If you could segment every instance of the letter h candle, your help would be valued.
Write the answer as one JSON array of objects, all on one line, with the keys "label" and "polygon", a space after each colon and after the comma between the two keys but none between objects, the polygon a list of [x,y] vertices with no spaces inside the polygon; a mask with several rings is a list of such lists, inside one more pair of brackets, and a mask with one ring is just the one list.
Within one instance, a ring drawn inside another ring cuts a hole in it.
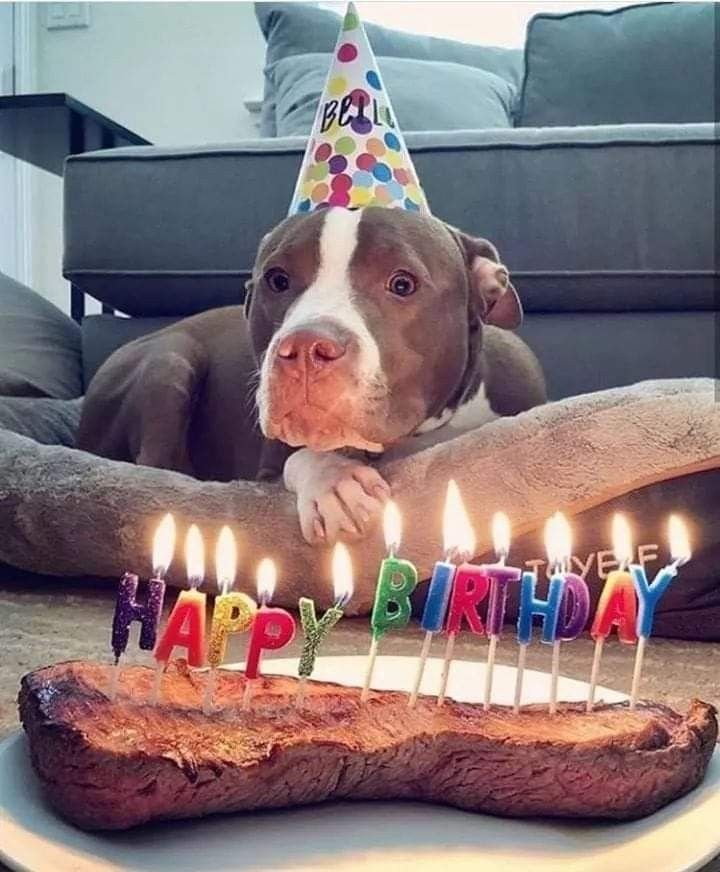
[{"label": "letter h candle", "polygon": [[126,572],[120,580],[112,627],[111,644],[115,660],[111,678],[109,697],[112,701],[116,697],[120,674],[120,659],[127,648],[131,623],[138,620],[141,625],[139,647],[143,650],[152,651],[155,646],[158,626],[162,611],[166,588],[164,578],[172,559],[176,535],[174,517],[168,513],[158,527],[154,537],[152,558],[153,576],[148,582],[148,593],[144,604],[138,602],[137,595],[139,580],[137,574]]}]

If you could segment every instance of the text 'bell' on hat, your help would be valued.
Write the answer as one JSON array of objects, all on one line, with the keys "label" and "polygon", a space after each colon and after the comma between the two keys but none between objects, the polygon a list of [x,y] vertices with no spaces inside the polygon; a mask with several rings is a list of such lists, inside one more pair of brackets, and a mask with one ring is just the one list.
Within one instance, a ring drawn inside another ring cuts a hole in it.
[{"label": "text 'bell' on hat", "polygon": [[350,3],[345,14],[329,72],[310,136],[291,204],[289,214],[308,212],[330,206],[354,208],[372,205],[428,212],[429,208],[401,132],[398,128],[374,55],[354,4]]}]

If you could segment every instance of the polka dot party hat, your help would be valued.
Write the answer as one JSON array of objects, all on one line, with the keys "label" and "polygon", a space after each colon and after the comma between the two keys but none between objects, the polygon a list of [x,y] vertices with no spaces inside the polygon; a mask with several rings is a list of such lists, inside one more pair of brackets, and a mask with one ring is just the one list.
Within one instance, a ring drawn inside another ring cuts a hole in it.
[{"label": "polka dot party hat", "polygon": [[377,205],[418,211],[429,211],[425,196],[420,186],[406,145],[399,129],[372,50],[355,6],[350,3],[345,14],[326,83],[322,94],[288,214],[302,213],[332,206],[355,208]]}]

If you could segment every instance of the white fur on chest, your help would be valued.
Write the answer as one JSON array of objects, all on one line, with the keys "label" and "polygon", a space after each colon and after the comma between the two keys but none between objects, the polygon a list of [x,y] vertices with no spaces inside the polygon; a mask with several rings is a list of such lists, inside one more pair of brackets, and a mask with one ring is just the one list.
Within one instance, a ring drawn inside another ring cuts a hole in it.
[{"label": "white fur on chest", "polygon": [[425,420],[412,436],[405,438],[402,442],[385,452],[384,459],[395,459],[404,457],[445,441],[448,441],[464,433],[478,428],[499,417],[492,409],[486,395],[485,386],[481,384],[475,396],[455,410],[445,409],[440,416]]}]

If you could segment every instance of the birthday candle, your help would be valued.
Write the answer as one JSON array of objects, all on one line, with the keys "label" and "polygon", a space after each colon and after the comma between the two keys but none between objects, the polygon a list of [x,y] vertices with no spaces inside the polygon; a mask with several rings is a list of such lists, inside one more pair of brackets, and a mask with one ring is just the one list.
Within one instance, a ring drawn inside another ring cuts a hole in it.
[{"label": "birthday candle", "polygon": [[526,571],[522,574],[520,603],[517,628],[519,646],[514,703],[514,713],[518,713],[520,709],[525,663],[527,650],[532,638],[534,615],[541,616],[543,625],[541,639],[544,644],[555,644],[563,586],[563,579],[556,574],[550,581],[547,601],[536,597],[537,576],[534,571]]},{"label": "birthday candle", "polygon": [[683,521],[676,515],[670,515],[668,525],[671,559],[671,563],[659,570],[651,584],[649,584],[643,566],[634,563],[630,567],[639,603],[637,622],[638,643],[634,668],[629,708],[634,709],[637,703],[646,643],[651,635],[656,607],[660,599],[676,576],[679,568],[691,559],[691,551],[687,531]]},{"label": "birthday candle", "polygon": [[246,594],[231,590],[235,580],[237,564],[237,549],[235,539],[229,527],[223,526],[217,540],[215,557],[217,582],[220,593],[215,598],[207,656],[209,668],[205,686],[203,708],[206,714],[211,711],[217,669],[224,661],[228,635],[247,631],[252,624],[256,610],[256,603]]},{"label": "birthday candle", "polygon": [[401,518],[396,505],[390,500],[384,509],[384,535],[388,556],[381,562],[373,609],[371,615],[371,626],[372,636],[364,682],[361,694],[361,702],[367,701],[380,639],[388,629],[403,627],[408,623],[411,613],[410,595],[416,587],[418,579],[416,568],[409,561],[397,558],[402,533]]},{"label": "birthday candle", "polygon": [[442,630],[444,625],[453,584],[456,568],[452,561],[456,551],[454,521],[451,502],[451,491],[458,491],[453,480],[448,485],[443,520],[444,560],[437,561],[434,566],[421,621],[421,628],[426,631],[418,661],[415,678],[408,702],[409,707],[415,706],[434,634]]},{"label": "birthday candle", "polygon": [[299,598],[299,610],[304,639],[298,667],[299,682],[296,697],[296,706],[300,707],[303,702],[306,683],[313,671],[319,647],[330,631],[343,616],[345,607],[351,599],[353,588],[352,565],[348,549],[341,543],[337,543],[333,551],[332,572],[334,591],[334,605],[325,612],[321,618],[317,620],[314,600],[306,597]]},{"label": "birthday candle", "polygon": [[476,542],[474,533],[460,496],[459,490],[454,480],[449,480],[443,523],[443,533],[446,552],[461,561],[455,573],[448,612],[446,645],[437,700],[437,705],[442,706],[444,702],[453,656],[456,637],[460,629],[464,617],[472,632],[480,635],[484,634],[484,625],[477,611],[477,605],[487,596],[489,581],[483,569],[466,561],[474,554]]},{"label": "birthday candle", "polygon": [[201,668],[204,664],[206,608],[206,595],[198,590],[204,579],[204,546],[201,534],[196,525],[191,525],[186,536],[185,549],[189,589],[181,591],[170,615],[163,634],[155,647],[154,656],[156,660],[155,678],[151,695],[151,701],[156,704],[159,700],[162,676],[175,647],[186,648],[188,665]]},{"label": "birthday candle", "polygon": [[258,566],[257,575],[257,590],[260,605],[254,620],[247,654],[245,672],[246,681],[242,707],[249,708],[253,682],[260,674],[260,661],[264,650],[278,650],[291,643],[295,635],[296,623],[292,615],[284,609],[269,606],[276,585],[277,573],[274,561],[265,557]]},{"label": "birthday candle", "polygon": [[612,523],[612,534],[613,552],[619,567],[608,574],[600,598],[591,629],[591,635],[595,642],[586,710],[589,712],[593,710],[604,643],[613,627],[617,627],[618,635],[622,643],[633,644],[637,641],[636,626],[637,603],[632,578],[627,569],[632,557],[632,544],[630,527],[623,515],[615,514]]},{"label": "birthday candle", "polygon": [[559,677],[560,649],[562,638],[560,631],[560,606],[565,595],[566,581],[572,551],[570,526],[564,516],[557,511],[554,516],[547,522],[545,530],[546,548],[548,555],[548,562],[554,569],[550,584],[552,586],[556,579],[559,581],[561,593],[561,603],[558,607],[558,624],[553,642],[549,712],[555,715],[557,708],[557,690]]},{"label": "birthday candle", "polygon": [[148,580],[148,593],[144,604],[139,603],[136,597],[139,581],[138,576],[132,573],[125,573],[120,581],[112,627],[111,644],[114,655],[114,664],[109,695],[110,699],[115,699],[120,671],[120,659],[127,647],[131,622],[139,621],[141,625],[139,648],[152,651],[156,644],[157,630],[162,611],[166,587],[164,578],[173,556],[175,537],[175,523],[172,514],[167,514],[159,525],[154,537],[152,563],[154,576]]},{"label": "birthday candle", "polygon": [[506,514],[497,511],[492,518],[492,534],[497,563],[483,566],[490,581],[490,590],[487,615],[487,632],[489,638],[485,677],[483,709],[489,711],[491,701],[496,651],[504,623],[509,583],[521,579],[521,569],[505,565],[509,553],[510,543],[510,523]]}]

